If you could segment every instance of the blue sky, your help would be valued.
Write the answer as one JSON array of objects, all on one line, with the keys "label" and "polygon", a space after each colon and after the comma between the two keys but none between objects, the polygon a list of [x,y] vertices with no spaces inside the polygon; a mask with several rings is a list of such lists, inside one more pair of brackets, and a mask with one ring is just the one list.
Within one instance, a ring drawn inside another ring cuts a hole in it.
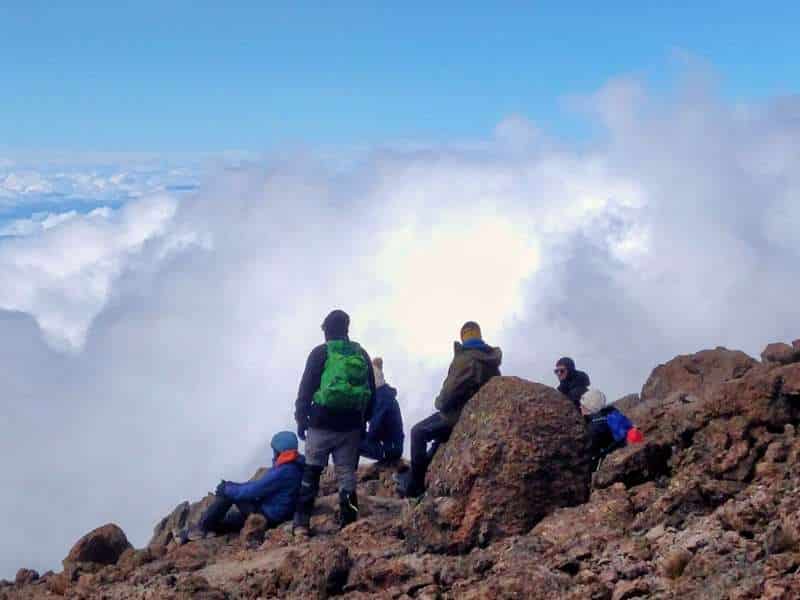
[{"label": "blue sky", "polygon": [[487,2],[391,3],[386,2],[296,3],[179,1],[122,3],[90,2],[61,3],[5,0],[0,5],[0,61],[1,83],[0,147],[6,154],[34,150],[213,152],[228,149],[259,151],[288,143],[334,145],[412,139],[442,140],[486,135],[505,115],[519,113],[560,136],[581,137],[587,133],[579,117],[564,108],[564,97],[592,92],[611,77],[633,74],[664,90],[676,73],[675,50],[706,60],[718,75],[724,96],[734,99],[766,98],[798,91],[800,45],[796,31],[800,10],[797,2],[628,2],[594,3]]}]

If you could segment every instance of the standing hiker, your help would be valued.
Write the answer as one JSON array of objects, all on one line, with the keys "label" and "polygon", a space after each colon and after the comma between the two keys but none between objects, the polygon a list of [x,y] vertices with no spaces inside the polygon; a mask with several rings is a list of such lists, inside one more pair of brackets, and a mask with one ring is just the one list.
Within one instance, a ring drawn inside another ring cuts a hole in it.
[{"label": "standing hiker", "polygon": [[313,349],[308,358],[299,388],[295,413],[298,437],[306,441],[306,465],[294,517],[294,534],[301,539],[310,535],[310,519],[319,487],[320,478],[332,455],[339,488],[340,522],[342,528],[358,518],[358,502],[356,492],[356,473],[362,432],[372,413],[375,399],[375,380],[370,356],[355,342],[348,337],[350,318],[344,311],[334,310],[325,319],[322,326],[326,342]]}]

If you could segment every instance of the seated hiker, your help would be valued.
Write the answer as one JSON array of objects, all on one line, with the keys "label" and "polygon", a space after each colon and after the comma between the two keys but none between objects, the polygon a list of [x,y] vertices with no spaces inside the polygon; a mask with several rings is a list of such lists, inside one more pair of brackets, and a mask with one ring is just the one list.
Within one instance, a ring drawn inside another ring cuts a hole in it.
[{"label": "seated hiker", "polygon": [[[426,471],[435,451],[439,444],[447,441],[466,403],[477,391],[493,377],[500,375],[500,367],[502,360],[502,352],[500,348],[488,346],[483,340],[479,325],[474,322],[466,322],[460,332],[461,342],[454,343],[454,356],[441,390],[435,401],[435,406],[438,412],[418,423],[411,429],[411,469],[397,476],[399,495],[407,497],[416,497],[424,492]],[[430,451],[427,445],[433,441],[433,447]]]},{"label": "seated hiker", "polygon": [[580,399],[586,392],[590,385],[590,381],[589,377],[585,372],[576,370],[574,360],[568,357],[562,357],[556,364],[554,371],[559,380],[558,390],[570,398],[576,408],[580,410]]},{"label": "seated hiker", "polygon": [[385,382],[383,371],[383,359],[376,356],[373,360],[373,367],[376,390],[375,403],[368,430],[360,445],[359,450],[360,455],[381,462],[386,462],[399,459],[403,451],[404,436],[402,416],[399,404],[397,400],[397,390]]},{"label": "seated hiker", "polygon": [[590,442],[590,453],[593,471],[597,470],[605,457],[614,451],[625,446],[629,443],[637,443],[643,440],[642,434],[636,429],[628,418],[613,406],[607,406],[607,401],[605,396],[601,391],[592,389],[587,391],[580,399],[581,411],[589,428]]},{"label": "seated hiker", "polygon": [[371,419],[375,400],[375,383],[372,362],[366,351],[357,343],[349,339],[350,318],[344,311],[334,310],[325,319],[322,326],[326,342],[314,348],[308,357],[295,404],[295,415],[299,437],[306,441],[306,464],[293,522],[293,533],[299,540],[310,536],[310,520],[319,488],[321,475],[332,455],[339,488],[339,520],[342,528],[358,518],[358,501],[356,493],[356,473],[359,457],[359,447],[366,422]]},{"label": "seated hiker", "polygon": [[[284,431],[274,435],[271,441],[273,453],[272,467],[257,479],[242,484],[223,480],[216,488],[214,500],[203,514],[197,526],[187,528],[173,533],[178,544],[219,534],[233,533],[241,530],[249,514],[260,513],[267,519],[268,527],[272,527],[288,520],[292,517],[301,482],[305,459],[298,451],[298,440],[294,432]],[[230,510],[234,506],[238,510]]]}]

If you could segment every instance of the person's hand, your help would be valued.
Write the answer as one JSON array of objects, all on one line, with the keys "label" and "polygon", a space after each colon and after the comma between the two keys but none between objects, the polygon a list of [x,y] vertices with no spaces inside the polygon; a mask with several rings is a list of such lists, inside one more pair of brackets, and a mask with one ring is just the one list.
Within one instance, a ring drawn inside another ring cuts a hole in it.
[{"label": "person's hand", "polygon": [[297,428],[297,436],[300,440],[305,441],[306,441],[306,433],[307,429],[306,427],[302,425],[298,425]]},{"label": "person's hand", "polygon": [[224,496],[225,494],[225,486],[227,482],[225,480],[221,480],[219,484],[217,486],[215,490],[215,494],[218,496]]}]

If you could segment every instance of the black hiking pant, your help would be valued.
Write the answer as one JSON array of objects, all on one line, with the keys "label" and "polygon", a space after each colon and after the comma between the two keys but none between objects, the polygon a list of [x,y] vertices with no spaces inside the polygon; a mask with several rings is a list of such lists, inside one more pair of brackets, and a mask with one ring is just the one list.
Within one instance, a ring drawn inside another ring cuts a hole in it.
[{"label": "black hiking pant", "polygon": [[[235,502],[224,496],[217,495],[203,514],[198,524],[201,529],[207,532],[211,531],[220,535],[239,532],[250,515],[254,513],[260,513],[258,506],[254,503],[241,501]],[[268,527],[272,526],[268,518]],[[235,506],[237,510],[230,510]]]},{"label": "black hiking pant", "polygon": [[[413,484],[418,488],[424,488],[424,479],[428,466],[440,444],[446,442],[452,433],[453,427],[438,412],[416,424],[411,431],[411,468]],[[433,442],[429,452],[428,444]]]}]

